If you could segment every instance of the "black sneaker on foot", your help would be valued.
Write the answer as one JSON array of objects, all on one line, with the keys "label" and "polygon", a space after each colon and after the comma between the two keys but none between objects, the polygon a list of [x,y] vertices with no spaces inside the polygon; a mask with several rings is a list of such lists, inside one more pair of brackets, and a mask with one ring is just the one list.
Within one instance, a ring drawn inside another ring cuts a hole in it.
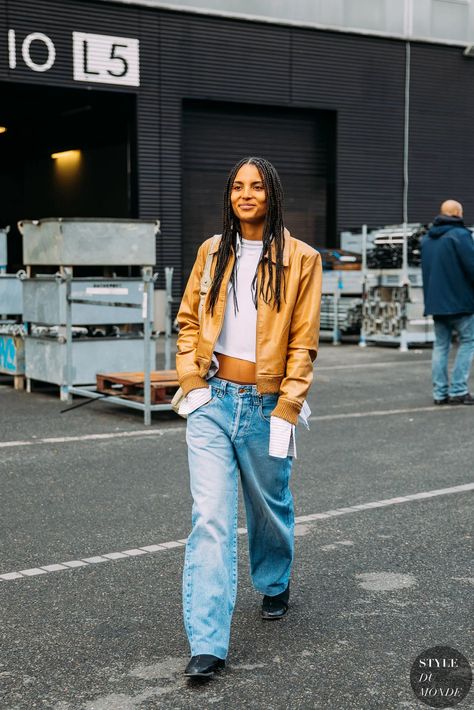
[{"label": "black sneaker on foot", "polygon": [[433,400],[435,405],[442,405],[449,404],[450,402],[450,400],[448,396],[445,397],[441,399],[435,399]]},{"label": "black sneaker on foot", "polygon": [[474,405],[474,398],[469,392],[462,395],[449,397],[449,404],[453,404]]}]

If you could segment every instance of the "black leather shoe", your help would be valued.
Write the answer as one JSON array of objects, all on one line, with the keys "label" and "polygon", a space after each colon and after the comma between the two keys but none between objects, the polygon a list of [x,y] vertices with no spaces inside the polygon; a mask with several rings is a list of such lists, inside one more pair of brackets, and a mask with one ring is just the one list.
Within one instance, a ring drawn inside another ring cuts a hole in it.
[{"label": "black leather shoe", "polygon": [[275,596],[264,595],[262,603],[261,615],[264,620],[273,620],[282,618],[287,612],[289,604],[290,583],[288,583],[287,589]]},{"label": "black leather shoe", "polygon": [[450,399],[449,397],[445,397],[441,399],[435,399],[433,400],[435,405],[445,405],[450,403]]},{"label": "black leather shoe", "polygon": [[453,404],[474,405],[474,398],[469,392],[465,394],[458,396],[453,396],[449,397],[449,404]]},{"label": "black leather shoe", "polygon": [[189,662],[184,672],[184,675],[192,677],[211,677],[215,671],[225,668],[225,660],[210,654],[201,654],[192,657]]}]

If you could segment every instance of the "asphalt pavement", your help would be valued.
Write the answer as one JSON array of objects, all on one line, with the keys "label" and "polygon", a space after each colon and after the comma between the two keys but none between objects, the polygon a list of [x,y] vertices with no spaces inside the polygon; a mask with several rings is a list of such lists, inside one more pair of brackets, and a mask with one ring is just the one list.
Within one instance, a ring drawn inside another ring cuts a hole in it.
[{"label": "asphalt pavement", "polygon": [[[398,349],[322,343],[315,367],[315,381],[308,399],[312,412],[309,431],[297,426],[297,456],[291,478],[297,519],[295,559],[289,612],[283,620],[268,623],[260,619],[261,596],[250,585],[243,499],[239,503],[239,584],[226,669],[207,683],[194,683],[182,675],[190,654],[181,614],[181,579],[185,540],[192,524],[184,421],[172,413],[155,414],[148,430],[139,412],[98,402],[64,413],[56,387],[36,385],[32,394],[14,391],[8,378],[0,378],[0,539],[0,707],[4,710],[128,710],[224,708],[354,710],[427,708],[412,692],[409,670],[418,653],[435,645],[451,646],[472,660],[472,495],[474,488],[474,406],[434,407],[431,397],[429,348],[400,353]],[[474,708],[473,689],[458,707]]]}]

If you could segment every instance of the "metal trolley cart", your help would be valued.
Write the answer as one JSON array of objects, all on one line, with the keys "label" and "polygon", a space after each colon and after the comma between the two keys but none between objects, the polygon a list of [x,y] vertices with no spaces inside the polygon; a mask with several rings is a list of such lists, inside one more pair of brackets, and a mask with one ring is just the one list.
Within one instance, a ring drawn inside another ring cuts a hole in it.
[{"label": "metal trolley cart", "polygon": [[338,345],[341,341],[341,336],[359,334],[362,317],[362,284],[363,276],[361,271],[355,270],[353,271],[324,271],[321,305],[320,330],[321,334],[331,334],[333,344]]},{"label": "metal trolley cart", "polygon": [[398,344],[401,351],[406,351],[410,344],[430,344],[434,341],[433,323],[432,318],[423,316],[423,294],[419,244],[423,228],[421,224],[404,224],[389,226],[375,232],[373,236],[373,249],[367,254],[367,229],[363,229],[363,296],[362,323],[360,345],[365,345],[368,340],[380,344]]}]

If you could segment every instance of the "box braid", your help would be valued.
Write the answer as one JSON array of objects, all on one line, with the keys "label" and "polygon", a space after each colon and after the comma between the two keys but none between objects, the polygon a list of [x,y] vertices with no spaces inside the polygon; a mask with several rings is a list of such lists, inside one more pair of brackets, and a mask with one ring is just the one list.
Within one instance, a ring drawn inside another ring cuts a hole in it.
[{"label": "box braid", "polygon": [[[281,283],[284,276],[283,261],[284,230],[282,209],[283,203],[283,192],[279,176],[273,165],[264,158],[254,157],[249,157],[239,161],[232,169],[228,177],[224,194],[223,217],[223,228],[217,256],[217,261],[209,296],[208,309],[213,313],[226,267],[231,256],[231,246],[236,251],[237,235],[241,224],[234,214],[231,203],[231,194],[234,181],[237,174],[241,167],[246,164],[255,165],[260,173],[265,190],[267,202],[267,208],[262,239],[263,243],[262,253],[252,283],[252,291],[254,304],[257,309],[257,295],[256,290],[258,269],[262,262],[262,277],[260,287],[260,292],[265,302],[269,303],[272,298],[278,313],[281,303]],[[238,308],[236,297],[236,263],[234,263],[231,279],[234,301],[234,308]],[[275,243],[276,262],[275,267],[275,280],[273,276],[274,266],[270,256],[270,244]],[[285,291],[285,283],[282,290]]]}]

